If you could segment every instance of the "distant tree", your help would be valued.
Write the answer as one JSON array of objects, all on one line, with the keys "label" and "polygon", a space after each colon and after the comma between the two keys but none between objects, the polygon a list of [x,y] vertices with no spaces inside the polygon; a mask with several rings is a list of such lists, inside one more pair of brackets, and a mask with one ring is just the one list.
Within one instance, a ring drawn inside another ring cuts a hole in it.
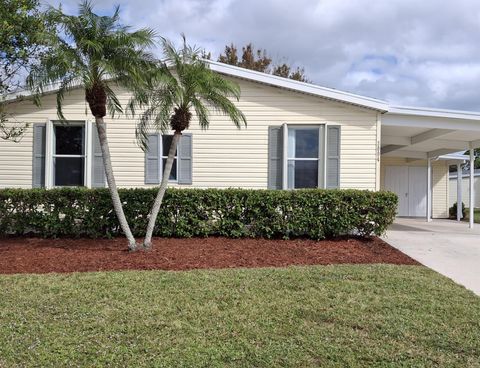
[{"label": "distant tree", "polygon": [[52,19],[48,17],[47,13],[40,10],[39,0],[0,0],[0,116],[0,139],[18,141],[22,136],[29,124],[19,122],[8,115],[5,108],[5,96],[23,85],[24,77],[47,50],[46,43],[47,38],[54,30]]},{"label": "distant tree", "polygon": [[297,67],[294,72],[291,72],[289,76],[290,79],[296,80],[302,82],[309,82],[305,74],[305,72],[304,68]]},{"label": "distant tree", "polygon": [[202,50],[200,53],[202,59],[211,60],[211,52],[206,52],[206,50]]},{"label": "distant tree", "polygon": [[224,63],[241,67],[261,72],[268,73],[271,71],[269,70],[272,60],[272,59],[267,56],[266,50],[257,49],[255,50],[254,46],[250,43],[243,47],[242,48],[242,56],[240,60],[239,60],[237,47],[232,43],[232,44],[225,46],[224,54],[222,54],[218,57],[218,61]]},{"label": "distant tree", "polygon": [[255,50],[252,44],[250,43],[242,48],[242,60],[238,64],[238,66],[249,69],[265,73],[269,73],[271,61],[273,60],[269,57],[268,57],[265,49],[262,50],[260,49]]},{"label": "distant tree", "polygon": [[24,76],[38,60],[47,50],[46,46],[46,39],[53,30],[52,20],[46,12],[41,12],[38,0],[0,0],[0,38],[0,91],[2,94],[10,92],[19,87],[23,84],[22,72]]},{"label": "distant tree", "polygon": [[278,76],[286,78],[288,78],[290,74],[290,71],[291,67],[285,63],[282,64],[277,66],[273,69],[272,74]]},{"label": "distant tree", "polygon": [[297,67],[292,73],[291,68],[292,67],[285,63],[278,65],[273,69],[272,74],[275,75],[303,82],[308,82],[308,79],[306,78],[304,68],[301,68]]},{"label": "distant tree", "polygon": [[[237,47],[232,43],[229,45],[225,46],[224,53],[219,55],[217,60],[220,62],[270,74],[303,82],[308,82],[304,68],[297,67],[296,69],[292,71],[292,66],[286,63],[276,64],[272,67],[273,61],[265,49],[257,49],[250,43],[243,47],[241,59],[239,59]],[[207,59],[211,59],[211,55],[209,52]],[[208,55],[204,53],[202,56]]]},{"label": "distant tree", "polygon": [[226,64],[238,66],[238,59],[237,50],[236,46],[232,43],[233,44],[225,46],[225,49],[224,54],[220,54],[218,61]]}]

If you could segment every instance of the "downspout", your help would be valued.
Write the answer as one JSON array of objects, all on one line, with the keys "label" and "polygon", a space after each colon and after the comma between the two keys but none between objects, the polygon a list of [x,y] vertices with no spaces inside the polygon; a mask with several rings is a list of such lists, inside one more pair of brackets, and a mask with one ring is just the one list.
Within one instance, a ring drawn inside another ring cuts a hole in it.
[{"label": "downspout", "polygon": [[432,208],[432,158],[427,158],[427,207],[426,220],[427,222],[431,222]]},{"label": "downspout", "polygon": [[381,113],[377,113],[376,130],[376,153],[375,174],[375,191],[379,191],[381,188],[380,189],[381,182],[380,178],[381,172]]},{"label": "downspout", "polygon": [[473,144],[471,143],[469,144],[470,162],[470,167],[469,188],[470,199],[469,208],[469,227],[471,230],[474,226],[474,172],[474,153]]},{"label": "downspout", "polygon": [[457,163],[457,221],[461,221],[462,217],[462,209],[463,205],[462,196],[462,187],[463,177],[462,172],[461,163]]}]

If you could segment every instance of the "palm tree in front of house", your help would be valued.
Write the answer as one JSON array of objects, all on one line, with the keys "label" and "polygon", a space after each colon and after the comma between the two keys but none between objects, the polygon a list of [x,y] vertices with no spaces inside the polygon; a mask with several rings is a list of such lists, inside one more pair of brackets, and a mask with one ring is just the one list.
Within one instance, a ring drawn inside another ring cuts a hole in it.
[{"label": "palm tree in front of house", "polygon": [[157,69],[157,63],[152,55],[148,51],[155,43],[155,32],[147,28],[133,31],[119,23],[119,7],[116,8],[112,16],[102,16],[95,14],[89,0],[80,3],[78,15],[65,15],[60,8],[48,10],[60,28],[58,34],[50,39],[51,51],[41,59],[38,66],[34,68],[28,77],[27,83],[36,95],[36,103],[40,103],[40,95],[51,85],[58,85],[56,95],[58,116],[62,121],[66,121],[62,109],[64,95],[72,89],[81,86],[85,91],[85,99],[95,120],[102,152],[106,177],[114,209],[122,230],[128,240],[130,250],[135,250],[137,246],[125,216],[117,188],[113,172],[104,118],[108,111],[112,117],[118,113],[122,113],[122,106],[113,88],[122,87],[132,91],[143,86]]},{"label": "palm tree in front of house", "polygon": [[181,49],[177,50],[172,43],[162,38],[162,46],[165,59],[165,70],[152,88],[136,96],[130,106],[133,112],[136,107],[143,106],[147,107],[140,119],[136,131],[137,140],[143,149],[147,149],[148,135],[152,130],[165,132],[172,130],[173,134],[159,189],[150,214],[144,244],[145,249],[150,248],[155,224],[167,186],[178,144],[184,130],[188,129],[195,113],[199,124],[202,129],[208,129],[210,122],[209,117],[212,112],[226,116],[239,128],[247,123],[244,115],[228,97],[232,97],[238,101],[240,97],[240,88],[237,84],[212,71],[200,57],[200,51],[194,47],[188,46],[183,35],[183,45]]}]

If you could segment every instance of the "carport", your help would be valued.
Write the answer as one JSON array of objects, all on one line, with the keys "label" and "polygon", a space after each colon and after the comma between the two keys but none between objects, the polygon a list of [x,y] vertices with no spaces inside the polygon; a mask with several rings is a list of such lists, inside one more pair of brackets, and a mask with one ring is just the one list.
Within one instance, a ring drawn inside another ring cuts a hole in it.
[{"label": "carport", "polygon": [[[466,162],[470,162],[470,201],[469,205],[470,215],[470,228],[473,228],[474,211],[473,158],[473,149],[480,147],[480,113],[476,113],[448,110],[401,107],[392,107],[382,117],[381,146],[381,159],[392,158],[403,158],[406,166],[417,162],[419,167],[425,166],[427,172],[423,175],[421,170],[409,170],[399,169],[395,175],[399,179],[392,179],[387,169],[385,182],[392,182],[391,187],[402,194],[403,183],[405,175],[413,177],[408,185],[410,190],[415,189],[414,198],[410,199],[410,203],[421,203],[422,199],[426,201],[425,216],[428,222],[432,220],[432,198],[433,194],[432,175],[432,165],[437,161],[444,161],[448,177],[448,165],[456,165],[459,171],[460,165]],[[457,203],[462,203],[461,187],[457,194]],[[470,157],[460,154],[466,150],[470,150]],[[461,212],[461,207],[458,208],[457,219],[460,220]],[[424,194],[419,196],[419,189]],[[406,197],[410,194],[408,190]]]}]

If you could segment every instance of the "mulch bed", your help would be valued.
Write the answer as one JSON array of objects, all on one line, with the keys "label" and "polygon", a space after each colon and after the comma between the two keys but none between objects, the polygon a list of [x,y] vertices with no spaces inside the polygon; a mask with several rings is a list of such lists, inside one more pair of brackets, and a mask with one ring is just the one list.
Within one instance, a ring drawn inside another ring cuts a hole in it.
[{"label": "mulch bed", "polygon": [[125,238],[105,239],[52,239],[30,238],[0,238],[0,274],[22,273],[77,272],[115,270],[149,270],[153,269],[172,270],[183,270],[213,268],[258,267],[280,267],[292,265],[361,264],[381,263],[415,265],[419,263],[377,238],[368,240],[352,238],[319,241],[301,240],[232,239],[217,237],[183,239],[161,238],[154,239],[154,248],[148,252],[140,251],[131,253],[126,250],[126,242]]}]

